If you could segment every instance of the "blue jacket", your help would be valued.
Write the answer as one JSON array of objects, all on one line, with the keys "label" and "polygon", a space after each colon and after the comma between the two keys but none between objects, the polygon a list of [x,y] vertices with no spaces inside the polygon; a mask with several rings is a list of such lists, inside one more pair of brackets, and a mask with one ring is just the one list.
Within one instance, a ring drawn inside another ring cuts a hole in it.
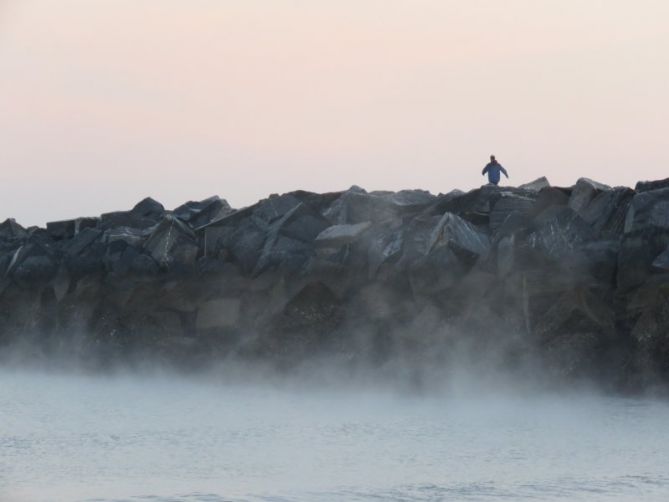
[{"label": "blue jacket", "polygon": [[500,180],[500,171],[508,178],[508,174],[502,165],[495,161],[496,162],[491,162],[486,165],[482,172],[482,175],[488,174],[488,179],[490,183],[497,185]]}]

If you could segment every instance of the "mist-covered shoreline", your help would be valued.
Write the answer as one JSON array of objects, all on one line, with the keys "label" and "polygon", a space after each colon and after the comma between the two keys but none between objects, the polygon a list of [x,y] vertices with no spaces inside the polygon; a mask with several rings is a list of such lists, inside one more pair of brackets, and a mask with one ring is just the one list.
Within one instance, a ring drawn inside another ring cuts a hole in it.
[{"label": "mist-covered shoreline", "polygon": [[278,500],[304,501],[431,500],[531,499],[548,500],[665,500],[669,482],[666,473],[669,407],[665,399],[606,397],[594,392],[525,393],[510,389],[480,393],[464,386],[459,391],[417,396],[378,385],[351,387],[333,384],[327,389],[296,378],[289,385],[270,380],[246,382],[208,377],[187,378],[173,373],[92,375],[0,368],[0,407],[2,414],[0,477],[0,499],[17,502],[138,500],[236,502]]},{"label": "mist-covered shoreline", "polygon": [[14,365],[46,364],[91,372],[156,365],[195,373],[236,366],[282,375],[334,367],[336,374],[394,380],[407,387],[430,388],[434,382],[451,379],[463,368],[492,380],[502,374],[556,386],[591,384],[610,392],[664,391],[669,381],[669,294],[669,179],[614,188],[583,178],[571,187],[551,187],[545,178],[521,187],[484,186],[471,191],[434,195],[424,191],[368,192],[356,186],[344,192],[321,194],[299,191],[271,197],[237,211],[217,196],[168,210],[152,198],[143,200],[130,210],[24,228],[11,219],[0,224],[0,361]]}]

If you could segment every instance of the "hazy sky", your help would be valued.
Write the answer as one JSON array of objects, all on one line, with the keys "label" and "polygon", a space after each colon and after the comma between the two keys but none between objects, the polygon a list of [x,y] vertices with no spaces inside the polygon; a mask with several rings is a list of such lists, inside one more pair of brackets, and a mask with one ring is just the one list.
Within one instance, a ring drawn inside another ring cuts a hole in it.
[{"label": "hazy sky", "polygon": [[239,208],[271,193],[299,189],[330,192],[355,184],[371,189],[424,188],[436,193],[482,184],[480,172],[489,154],[495,152],[516,185],[546,174],[553,184],[571,185],[581,175],[616,185],[669,176],[666,121],[669,115],[669,2],[663,0],[15,0],[0,0],[0,220],[10,215],[27,224],[127,208],[148,194],[170,207],[217,193]]}]

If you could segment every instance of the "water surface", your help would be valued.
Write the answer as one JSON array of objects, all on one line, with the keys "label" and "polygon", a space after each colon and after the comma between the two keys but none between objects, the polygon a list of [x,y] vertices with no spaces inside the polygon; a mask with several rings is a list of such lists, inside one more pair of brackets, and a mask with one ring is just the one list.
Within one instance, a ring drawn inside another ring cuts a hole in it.
[{"label": "water surface", "polygon": [[413,396],[369,389],[311,390],[265,385],[226,385],[216,382],[164,376],[97,377],[8,371],[0,372],[0,501],[265,501],[610,500],[669,500],[669,407],[663,402],[587,395],[519,395],[495,393]]}]

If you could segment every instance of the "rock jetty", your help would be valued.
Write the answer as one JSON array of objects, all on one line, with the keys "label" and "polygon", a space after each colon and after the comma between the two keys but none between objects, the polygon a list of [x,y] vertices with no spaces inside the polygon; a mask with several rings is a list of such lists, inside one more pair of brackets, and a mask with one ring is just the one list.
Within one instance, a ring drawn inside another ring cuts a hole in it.
[{"label": "rock jetty", "polygon": [[510,369],[533,365],[542,373],[566,382],[576,379],[590,379],[611,389],[634,391],[669,383],[669,180],[638,183],[635,188],[611,187],[583,178],[571,187],[552,187],[545,178],[519,187],[486,186],[470,191],[433,195],[426,191],[370,192],[355,186],[343,192],[321,194],[299,191],[271,196],[239,211],[217,196],[168,210],[150,197],[128,210],[25,228],[10,218],[0,225],[0,353],[7,354],[21,347],[33,354],[70,353],[95,368],[146,356],[190,369],[231,359],[268,361],[284,369],[312,357],[328,355],[352,365],[368,364],[382,369],[390,361],[403,361],[416,367],[453,364],[454,353]]}]

